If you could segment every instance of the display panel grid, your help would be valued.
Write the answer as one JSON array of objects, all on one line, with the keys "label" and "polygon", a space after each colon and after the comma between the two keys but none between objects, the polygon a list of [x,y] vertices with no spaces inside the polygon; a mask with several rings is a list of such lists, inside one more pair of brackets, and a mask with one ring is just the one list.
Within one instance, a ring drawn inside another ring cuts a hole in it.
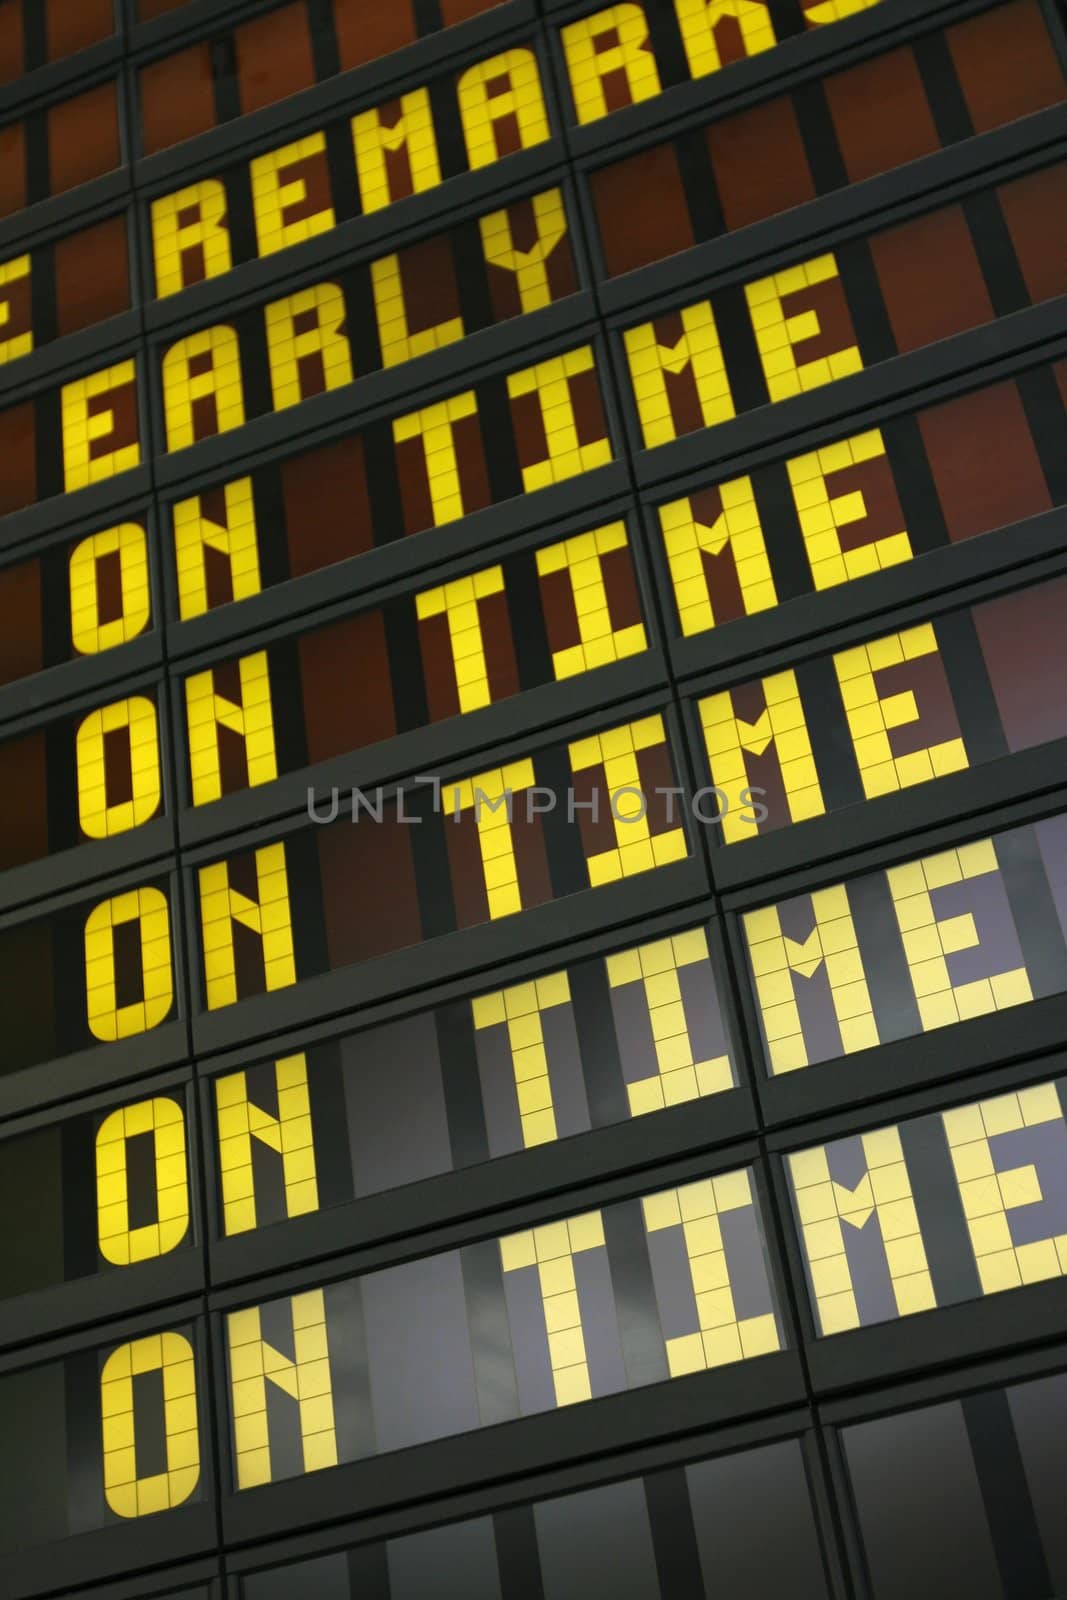
[{"label": "display panel grid", "polygon": [[109,1591],[195,1600],[483,1595],[508,1600],[786,1593],[899,1600],[931,1588],[1046,1600],[1067,1582],[1059,1525],[1067,1240],[1067,729],[1062,711],[1067,419],[1065,25],[1056,0],[729,0],[401,0],[0,2],[0,1016],[0,1305],[0,1590],[16,1599]]}]

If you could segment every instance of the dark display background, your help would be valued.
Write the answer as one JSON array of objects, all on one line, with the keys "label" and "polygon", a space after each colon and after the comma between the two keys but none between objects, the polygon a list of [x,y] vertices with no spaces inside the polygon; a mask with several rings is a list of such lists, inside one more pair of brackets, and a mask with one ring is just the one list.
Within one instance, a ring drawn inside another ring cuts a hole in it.
[{"label": "dark display background", "polygon": [[[595,9],[583,0],[0,0],[0,1593],[13,1599],[577,1600],[793,1595],[809,1600],[1054,1600],[1067,1586],[1062,1520],[1067,1306],[1067,646],[1067,25],[1061,0],[778,0],[717,8],[676,0]],[[614,808],[636,787],[649,801],[635,828]],[[515,790],[513,818],[474,804]]]}]

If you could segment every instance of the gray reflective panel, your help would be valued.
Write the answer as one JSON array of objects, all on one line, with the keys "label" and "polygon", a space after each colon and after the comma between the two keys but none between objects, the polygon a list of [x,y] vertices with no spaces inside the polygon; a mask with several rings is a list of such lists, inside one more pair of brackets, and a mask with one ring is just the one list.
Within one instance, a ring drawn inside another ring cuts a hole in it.
[{"label": "gray reflective panel", "polygon": [[763,1600],[763,1596],[788,1595],[790,1600],[823,1600],[829,1593],[820,1552],[801,1448],[796,1439],[698,1463],[686,1467],[694,1525],[705,1586],[708,1596],[730,1596],[732,1600]]},{"label": "gray reflective panel", "polygon": [[[30,1547],[65,1537],[69,1531],[68,1503],[70,1467],[67,1460],[64,1366],[59,1361],[0,1378],[0,1549],[9,1550]],[[99,1476],[99,1455],[95,1461],[83,1463],[85,1471]]]},{"label": "gray reflective panel", "polygon": [[590,1129],[590,1118],[581,1063],[581,1055],[571,1005],[560,1005],[547,1008],[542,1014],[542,1027],[558,1135],[563,1138]]},{"label": "gray reflective panel", "polygon": [[491,1156],[495,1157],[525,1148],[519,1112],[513,1062],[506,1022],[476,1029],[475,1035],[479,1080]]},{"label": "gray reflective panel", "polygon": [[310,1600],[351,1600],[347,1558],[344,1551],[308,1561],[284,1566],[245,1577],[241,1585],[242,1600],[293,1600],[297,1596]]},{"label": "gray reflective panel", "polygon": [[542,1296],[536,1272],[521,1270],[504,1273],[504,1288],[521,1412],[526,1414],[553,1409],[556,1403],[554,1382],[550,1364]]},{"label": "gray reflective panel", "polygon": [[1038,840],[1039,848],[1060,923],[1067,929],[1067,812],[1036,823],[1034,829]]},{"label": "gray reflective panel", "polygon": [[602,1250],[579,1251],[573,1259],[577,1293],[582,1319],[583,1338],[593,1396],[623,1391],[628,1385],[620,1341],[618,1315],[607,1254]]},{"label": "gray reflective panel", "polygon": [[545,1600],[590,1600],[601,1595],[612,1600],[659,1600],[660,1590],[642,1480],[636,1479],[539,1503],[534,1508]]},{"label": "gray reflective panel", "polygon": [[370,1194],[452,1169],[452,1160],[433,1013],[424,1013],[341,1040],[349,1139],[356,1195]]},{"label": "gray reflective panel", "polygon": [[502,1600],[492,1518],[485,1517],[445,1526],[389,1542],[387,1549],[391,1600],[456,1600]]},{"label": "gray reflective panel", "polygon": [[1067,1373],[1009,1388],[1007,1395],[1039,1531],[1055,1594],[1067,1592],[1067,1519],[1064,1515],[1064,1502],[1067,1485]]},{"label": "gray reflective panel", "polygon": [[58,1125],[0,1144],[0,1214],[5,1220],[0,1236],[0,1296],[7,1298],[64,1281],[62,1158],[62,1128]]},{"label": "gray reflective panel", "polygon": [[477,1428],[479,1421],[460,1257],[453,1251],[368,1275],[361,1282],[378,1450],[385,1451]]},{"label": "gray reflective panel", "polygon": [[875,1600],[915,1600],[919,1595],[966,1596],[968,1600],[1002,1600],[1003,1593],[965,1422],[958,1401],[888,1417],[847,1428],[842,1435]]}]

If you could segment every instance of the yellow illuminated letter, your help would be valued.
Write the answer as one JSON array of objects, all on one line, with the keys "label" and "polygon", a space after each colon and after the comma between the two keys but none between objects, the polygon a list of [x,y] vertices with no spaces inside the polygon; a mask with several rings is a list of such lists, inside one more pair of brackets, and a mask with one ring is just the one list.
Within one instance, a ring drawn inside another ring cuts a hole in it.
[{"label": "yellow illuminated letter", "polygon": [[680,971],[700,965],[710,974],[708,939],[703,929],[694,929],[608,956],[605,965],[611,991],[627,991],[627,1011],[640,994],[654,1045],[655,1063],[642,1078],[627,1080],[627,1093],[631,1115],[639,1116],[700,1097],[732,1089],[736,1081],[728,1053],[696,1059],[698,1040],[691,1035]]},{"label": "yellow illuminated letter", "polygon": [[[190,1223],[185,1121],[181,1105],[170,1097],[159,1097],[115,1110],[101,1124],[95,1140],[98,1235],[99,1250],[104,1259],[116,1265],[127,1265],[158,1257],[176,1248],[184,1240]],[[148,1134],[153,1139],[154,1207],[157,1221],[133,1227],[130,1222],[128,1140]]]},{"label": "yellow illuminated letter", "polygon": [[690,1332],[675,1332],[664,1339],[670,1376],[677,1377],[779,1350],[781,1344],[777,1321],[767,1292],[754,1294],[750,1285],[744,1306],[731,1281],[729,1255],[726,1244],[730,1226],[729,1213],[755,1213],[756,1202],[750,1171],[741,1169],[644,1197],[641,1203],[647,1234],[671,1231],[687,1261],[690,1293],[686,1298],[694,1306],[696,1327]]},{"label": "yellow illuminated letter", "polygon": [[140,454],[135,362],[131,359],[63,386],[61,393],[62,440],[66,491],[72,491],[132,469],[140,463]]},{"label": "yellow illuminated letter", "polygon": [[237,1479],[240,1490],[271,1481],[272,1474],[267,1387],[268,1382],[296,1403],[305,1473],[337,1465],[338,1458],[324,1293],[320,1288],[291,1297],[293,1360],[266,1342],[262,1337],[260,1310],[258,1306],[231,1313],[227,1319]]},{"label": "yellow illuminated letter", "polygon": [[[864,1171],[852,1188],[833,1179],[827,1152],[834,1147],[815,1147],[788,1157],[821,1332],[825,1336],[862,1325],[854,1281],[886,1270],[898,1315],[903,1316],[933,1308],[937,1303],[898,1128],[890,1127],[861,1135]],[[846,1243],[845,1227],[855,1231]]]},{"label": "yellow illuminated letter", "polygon": [[229,1236],[258,1227],[253,1152],[253,1140],[280,1156],[286,1216],[291,1218],[318,1210],[319,1205],[315,1153],[305,1055],[298,1054],[278,1060],[273,1067],[278,1108],[277,1118],[249,1099],[246,1072],[241,1071],[216,1079],[217,1132],[225,1233]]},{"label": "yellow illuminated letter", "polygon": [[123,523],[82,540],[71,553],[68,571],[72,644],[80,654],[96,654],[117,646],[142,633],[150,620],[150,594],[147,545],[144,529],[136,523]]},{"label": "yellow illuminated letter", "polygon": [[364,214],[386,207],[395,201],[439,185],[442,181],[435,133],[428,90],[421,88],[402,96],[398,101],[360,114],[352,119],[352,133],[362,207]]},{"label": "yellow illuminated letter", "polygon": [[384,367],[394,366],[462,339],[465,331],[462,319],[459,315],[413,333],[409,331],[408,309],[406,304],[400,256],[392,255],[371,263],[371,276]]},{"label": "yellow illuminated letter", "polygon": [[779,1075],[809,1066],[809,1053],[799,1001],[802,992],[797,981],[806,984],[824,969],[843,1053],[853,1053],[879,1044],[878,1029],[845,885],[836,885],[810,894],[812,931],[802,940],[785,935],[777,905],[744,914],[743,920],[750,961],[761,1012],[772,1074]]},{"label": "yellow illuminated letter", "polygon": [[724,54],[722,44],[726,29],[739,38],[743,56],[751,56],[773,47],[777,43],[768,5],[759,0],[673,0],[691,74],[694,79],[713,73],[736,57],[731,53]]},{"label": "yellow illuminated letter", "polygon": [[[562,28],[561,34],[578,122],[584,124],[599,119],[628,104],[635,104],[659,94],[661,86],[655,59],[649,44],[648,24],[641,6],[634,4],[619,4]],[[611,97],[606,80],[610,78],[617,84],[620,76],[625,82],[626,99],[619,90]]]},{"label": "yellow illuminated letter", "polygon": [[498,566],[420,593],[415,597],[418,620],[442,615],[446,616],[455,671],[460,712],[465,713],[491,704],[492,696],[478,604],[479,600],[504,591],[505,586],[502,568]]},{"label": "yellow illuminated letter", "polygon": [[217,605],[243,599],[260,592],[261,586],[252,478],[244,478],[227,483],[224,488],[177,503],[173,509],[174,540],[179,596],[179,612],[182,620],[203,614]]},{"label": "yellow illuminated letter", "polygon": [[164,298],[195,284],[227,273],[232,267],[231,241],[227,221],[227,200],[224,186],[218,179],[205,179],[154,202],[151,211],[157,297]]},{"label": "yellow illuminated letter", "polygon": [[393,439],[398,444],[417,439],[421,440],[424,452],[427,478],[435,527],[465,515],[458,460],[453,432],[454,425],[465,418],[477,416],[477,399],[471,390],[395,420],[393,424]]},{"label": "yellow illuminated letter", "polygon": [[[108,1507],[121,1518],[136,1518],[178,1506],[188,1499],[198,1485],[200,1464],[194,1348],[182,1334],[170,1331],[129,1342],[110,1353],[100,1375],[104,1489]],[[163,1472],[139,1478],[136,1460],[135,1378],[158,1372],[162,1389],[166,1467]]]},{"label": "yellow illuminated letter", "polygon": [[638,758],[641,751],[666,746],[666,734],[661,716],[655,715],[572,742],[567,748],[572,772],[576,774],[592,768],[603,770],[616,845],[586,857],[590,886],[599,886],[684,858],[688,852],[684,828],[678,825],[653,835],[649,826],[647,798],[644,794]]},{"label": "yellow illuminated letter", "polygon": [[524,489],[530,491],[545,487],[610,462],[612,455],[611,442],[605,435],[582,443],[572,389],[573,382],[589,373],[597,383],[595,358],[591,348],[583,347],[509,375],[507,381],[508,394],[513,402],[530,395],[536,398],[544,433],[546,453],[534,460],[524,460],[521,467]]},{"label": "yellow illuminated letter", "polygon": [[235,924],[255,935],[260,942],[265,988],[268,992],[297,982],[284,844],[280,842],[255,850],[254,862],[258,899],[252,899],[231,887],[228,862],[216,862],[200,870],[199,877],[206,997],[209,1011],[235,1003],[239,999],[235,942]]},{"label": "yellow illuminated letter", "polygon": [[[1031,1001],[1033,994],[1026,965],[1011,967],[955,983],[948,959],[965,951],[980,952],[983,938],[971,910],[940,916],[931,896],[939,889],[985,877],[992,881],[1001,877],[994,841],[988,838],[888,869],[887,876],[923,1029],[927,1031]],[[986,963],[994,968],[1015,955],[1000,956],[992,940]],[[977,958],[972,954],[968,961],[973,973]]]},{"label": "yellow illuminated letter", "polygon": [[76,737],[76,760],[80,827],[88,838],[103,839],[139,826],[155,815],[161,800],[161,778],[156,704],[145,696],[134,696],[95,710],[80,723]]},{"label": "yellow illuminated letter", "polygon": [[[895,754],[891,735],[897,728],[910,727],[914,733],[908,742],[914,746],[927,708],[935,719],[944,719],[946,706],[937,704],[938,686],[950,697],[932,624],[927,623],[839,653],[833,658],[865,793],[868,798],[896,791],[968,767],[968,757],[962,737],[958,735]],[[932,656],[935,677],[930,678],[920,669],[911,684],[901,677],[901,669]],[[882,695],[875,674],[895,670],[897,691]],[[916,687],[923,698],[917,699]]]},{"label": "yellow illuminated letter", "polygon": [[578,628],[579,642],[553,651],[553,669],[556,679],[569,677],[624,658],[647,649],[646,630],[641,622],[613,628],[604,574],[604,557],[615,551],[628,549],[625,524],[618,522],[537,551],[537,569],[540,577],[545,578],[555,573],[566,574]]},{"label": "yellow illuminated letter", "polygon": [[[223,793],[223,746],[225,740],[231,756],[243,765],[249,788],[276,779],[277,771],[267,651],[260,651],[234,662],[190,676],[186,681],[186,697],[191,785],[194,807],[219,799]],[[238,693],[239,699],[216,692],[216,680],[221,670]]]},{"label": "yellow illuminated letter", "polygon": [[455,818],[474,808],[490,920],[509,915],[522,909],[522,895],[511,827],[512,797],[533,787],[535,780],[533,764],[529,759],[462,781],[446,790],[446,808]]},{"label": "yellow illuminated letter", "polygon": [[[1050,1082],[941,1113],[983,1295],[1067,1275],[1067,1232],[1063,1231],[1058,1196],[1065,1117],[1055,1083]],[[1012,1211],[1020,1211],[1021,1228],[1012,1229]],[[1040,1207],[1045,1208],[1045,1224],[1032,1226],[1041,1215]]]},{"label": "yellow illuminated letter", "polygon": [[551,304],[553,297],[547,262],[567,234],[567,219],[561,190],[554,189],[533,197],[529,203],[536,235],[533,243],[523,250],[515,244],[510,213],[507,208],[482,217],[479,222],[486,265],[513,273],[522,311],[529,312]]},{"label": "yellow illuminated letter", "polygon": [[31,352],[34,344],[32,329],[30,291],[31,255],[25,254],[5,263],[0,263],[0,365],[10,362]]},{"label": "yellow illuminated letter", "polygon": [[245,419],[240,357],[237,333],[231,326],[220,325],[193,334],[179,341],[167,351],[162,364],[162,382],[168,452],[180,450],[200,440],[241,426]]},{"label": "yellow illuminated letter", "polygon": [[[86,920],[84,937],[88,1027],[95,1038],[111,1042],[147,1031],[163,1021],[171,1009],[173,998],[169,906],[161,890],[150,887],[119,894],[97,905]],[[116,939],[127,924],[134,924],[138,944],[142,999],[119,1004]]]},{"label": "yellow illuminated letter", "polygon": [[876,429],[826,446],[787,461],[789,478],[815,587],[823,590],[911,559],[912,549],[897,500],[882,434]]},{"label": "yellow illuminated letter", "polygon": [[460,114],[464,129],[469,164],[472,170],[489,165],[516,151],[529,148],[551,137],[536,56],[529,49],[513,49],[481,62],[466,71],[458,80],[457,91]]},{"label": "yellow illuminated letter", "polygon": [[601,1212],[595,1211],[499,1239],[503,1273],[535,1269],[547,1336],[548,1350],[557,1407],[591,1399],[592,1392],[581,1310],[574,1267],[574,1256],[584,1251],[605,1248],[605,1239]]},{"label": "yellow illuminated letter", "polygon": [[644,444],[649,449],[688,432],[730,419],[736,413],[711,303],[703,302],[625,331],[624,340]]},{"label": "yellow illuminated letter", "polygon": [[558,972],[499,992],[476,997],[471,1003],[474,1028],[479,1031],[505,1024],[515,1085],[524,1148],[556,1140],[558,1134],[542,1019],[542,1012],[571,1002],[567,972]]},{"label": "yellow illuminated letter", "polygon": [[757,687],[765,706],[753,722],[736,713],[733,690],[710,695],[698,703],[712,781],[729,799],[722,820],[723,841],[728,843],[754,836],[751,816],[745,817],[746,795],[750,785],[759,786],[761,771],[748,769],[746,754],[765,762],[769,756],[775,757],[793,823],[824,814],[825,808],[795,673],[789,670],[762,679]]},{"label": "yellow illuminated letter", "polygon": [[744,476],[658,508],[682,634],[688,636],[710,629],[720,623],[776,606],[778,602],[758,510],[750,479]]},{"label": "yellow illuminated letter", "polygon": [[326,147],[325,134],[317,132],[284,147],[256,158],[250,164],[250,169],[259,255],[264,256],[297,244],[330,230],[335,224],[335,214],[329,199],[329,179],[325,156]]},{"label": "yellow illuminated letter", "polygon": [[353,377],[350,346],[344,331],[346,311],[343,293],[335,283],[323,283],[270,304],[266,307],[265,322],[275,410],[281,410],[319,394],[350,383]]},{"label": "yellow illuminated letter", "polygon": [[[847,303],[839,282],[839,270],[833,254],[826,254],[744,286],[746,297],[771,401],[776,402],[806,392],[862,370],[863,363],[858,344],[841,345],[839,341],[852,335]],[[832,332],[826,325],[831,320],[839,324]]]}]

